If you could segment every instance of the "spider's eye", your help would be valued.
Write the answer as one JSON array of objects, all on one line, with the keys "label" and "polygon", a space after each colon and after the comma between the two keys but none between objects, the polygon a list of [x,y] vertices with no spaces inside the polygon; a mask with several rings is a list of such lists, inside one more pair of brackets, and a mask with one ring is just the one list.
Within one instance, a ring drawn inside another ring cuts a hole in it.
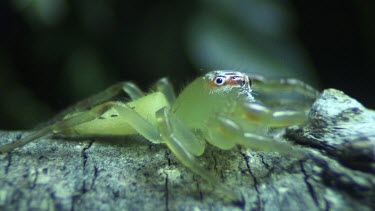
[{"label": "spider's eye", "polygon": [[224,83],[224,79],[221,77],[219,77],[215,79],[215,83],[218,85],[222,85]]}]

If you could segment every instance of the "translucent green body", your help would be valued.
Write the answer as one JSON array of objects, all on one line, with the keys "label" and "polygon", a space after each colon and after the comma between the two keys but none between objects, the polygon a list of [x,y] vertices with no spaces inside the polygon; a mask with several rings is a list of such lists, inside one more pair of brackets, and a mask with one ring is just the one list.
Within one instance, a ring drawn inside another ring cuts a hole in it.
[{"label": "translucent green body", "polygon": [[199,129],[203,128],[205,123],[211,116],[224,111],[228,106],[239,95],[233,90],[226,92],[214,92],[213,88],[209,86],[206,80],[200,77],[188,85],[182,92],[178,97],[175,102],[172,106],[172,111],[188,128],[195,129]]},{"label": "translucent green body", "polygon": [[[278,142],[264,132],[269,128],[303,124],[307,119],[307,115],[311,105],[318,95],[317,91],[300,81],[294,79],[268,80],[256,75],[253,79],[245,73],[230,71],[214,71],[196,79],[191,83],[175,98],[171,84],[165,79],[159,80],[156,85],[156,91],[146,95],[133,83],[125,82],[118,83],[99,93],[79,103],[57,118],[57,121],[19,140],[0,146],[0,152],[8,152],[29,142],[52,133],[57,133],[82,136],[89,135],[123,136],[135,134],[140,134],[154,144],[164,143],[183,164],[194,172],[215,185],[227,199],[232,200],[239,199],[234,192],[223,185],[208,171],[202,166],[196,158],[204,153],[206,145],[205,141],[221,149],[230,149],[237,145],[268,151],[274,151],[295,156],[304,156],[302,152],[293,148],[285,142]],[[109,101],[122,91],[128,94],[132,100],[128,102]],[[289,93],[295,93],[303,98],[288,98]]]}]

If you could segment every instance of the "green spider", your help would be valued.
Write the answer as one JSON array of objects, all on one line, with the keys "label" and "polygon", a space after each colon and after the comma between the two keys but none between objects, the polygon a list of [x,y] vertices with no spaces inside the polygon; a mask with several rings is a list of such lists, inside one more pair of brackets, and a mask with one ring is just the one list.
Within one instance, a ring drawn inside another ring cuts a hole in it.
[{"label": "green spider", "polygon": [[[268,151],[275,151],[285,154],[295,154],[301,153],[284,142],[276,141],[266,133],[269,128],[304,124],[307,119],[307,115],[312,104],[318,95],[317,91],[308,85],[296,79],[276,79],[268,80],[260,76],[231,71],[214,71],[197,78],[191,83],[175,98],[172,86],[165,77],[156,83],[156,91],[146,95],[134,84],[129,82],[124,82],[113,85],[104,91],[81,102],[65,112],[52,124],[35,132],[28,136],[15,142],[0,146],[0,152],[8,152],[14,149],[43,136],[54,133],[60,133],[66,135],[119,135],[124,136],[138,133],[155,144],[165,143],[178,159],[187,167],[195,173],[223,188],[214,178],[211,173],[202,166],[195,157],[204,154],[206,141],[211,144],[221,149],[228,150],[237,145]],[[132,102],[108,101],[123,91],[128,94]]]}]

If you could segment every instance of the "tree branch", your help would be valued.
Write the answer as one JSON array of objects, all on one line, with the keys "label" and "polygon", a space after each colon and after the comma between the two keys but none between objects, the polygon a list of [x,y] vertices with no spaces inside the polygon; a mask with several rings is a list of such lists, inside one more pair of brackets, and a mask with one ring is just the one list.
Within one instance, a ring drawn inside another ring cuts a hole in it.
[{"label": "tree branch", "polygon": [[[330,89],[323,93],[313,106],[308,124],[304,128],[290,127],[285,132],[285,140],[305,148],[309,155],[306,159],[300,159],[269,152],[255,152],[249,149],[236,149],[225,151],[211,147],[199,158],[204,166],[215,172],[217,177],[230,188],[240,192],[242,196],[242,203],[225,203],[214,193],[214,187],[191,172],[178,161],[165,145],[152,145],[138,137],[114,138],[68,139],[59,137],[50,137],[42,138],[10,153],[0,155],[1,162],[0,171],[0,210],[50,210],[54,209],[63,210],[160,210],[205,209],[224,210],[241,209],[272,210],[276,209],[291,210],[339,210],[343,209],[370,210],[375,208],[375,113],[365,108],[355,100],[336,90]],[[10,132],[2,131],[0,135],[0,145],[25,137],[26,132]]]}]

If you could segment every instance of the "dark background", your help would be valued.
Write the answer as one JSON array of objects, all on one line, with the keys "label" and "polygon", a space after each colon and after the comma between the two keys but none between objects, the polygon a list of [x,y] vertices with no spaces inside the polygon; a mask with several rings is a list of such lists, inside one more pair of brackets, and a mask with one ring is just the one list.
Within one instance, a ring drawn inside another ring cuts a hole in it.
[{"label": "dark background", "polygon": [[87,0],[77,1],[54,0],[46,1],[36,0],[32,1],[1,1],[0,9],[0,129],[29,129],[53,116],[56,112],[81,99],[101,90],[117,81],[132,80],[146,90],[156,79],[167,75],[173,82],[178,90],[195,77],[205,72],[216,69],[230,69],[263,74],[270,77],[295,77],[309,82],[319,89],[336,88],[357,99],[367,107],[375,108],[373,73],[375,65],[375,52],[374,1],[329,1],[325,2],[311,1],[215,1],[211,0],[178,2],[170,1],[107,1],[95,2]]}]

